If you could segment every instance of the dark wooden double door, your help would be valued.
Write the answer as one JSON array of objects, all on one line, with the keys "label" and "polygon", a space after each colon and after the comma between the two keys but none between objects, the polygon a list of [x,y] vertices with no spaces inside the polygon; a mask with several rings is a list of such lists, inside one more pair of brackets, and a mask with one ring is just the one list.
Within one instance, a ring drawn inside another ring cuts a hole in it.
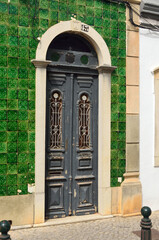
[{"label": "dark wooden double door", "polygon": [[98,196],[97,182],[98,164],[98,81],[98,76],[96,70],[83,69],[73,67],[73,69],[53,67],[50,66],[47,71],[47,88],[46,111],[46,163],[45,200],[46,218],[62,217],[72,215],[80,215],[93,213],[97,212]]}]

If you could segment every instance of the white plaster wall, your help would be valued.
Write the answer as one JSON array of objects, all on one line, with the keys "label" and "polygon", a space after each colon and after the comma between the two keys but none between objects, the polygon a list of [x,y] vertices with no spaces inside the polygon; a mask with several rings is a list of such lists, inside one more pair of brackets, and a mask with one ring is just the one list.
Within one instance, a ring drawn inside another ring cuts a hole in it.
[{"label": "white plaster wall", "polygon": [[148,205],[153,210],[159,210],[159,167],[154,167],[154,131],[155,123],[154,121],[155,117],[154,106],[155,108],[154,95],[154,76],[152,72],[155,68],[159,66],[159,34],[145,29],[140,29],[140,179],[142,184],[143,198],[143,205]]}]

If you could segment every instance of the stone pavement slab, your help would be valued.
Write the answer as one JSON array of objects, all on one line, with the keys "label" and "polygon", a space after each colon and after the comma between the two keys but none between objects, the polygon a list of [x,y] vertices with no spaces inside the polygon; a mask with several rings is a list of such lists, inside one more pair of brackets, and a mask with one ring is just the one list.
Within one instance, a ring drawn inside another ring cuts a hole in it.
[{"label": "stone pavement slab", "polygon": [[[106,218],[98,220],[94,220],[86,221],[75,223],[70,223],[58,225],[53,225],[42,227],[37,227],[15,230],[10,230],[11,240],[140,240],[139,236],[133,233],[135,231],[140,231],[140,223],[142,216],[125,217],[115,216],[117,217]],[[154,212],[150,218],[152,219],[153,229],[159,231],[159,212]]]}]

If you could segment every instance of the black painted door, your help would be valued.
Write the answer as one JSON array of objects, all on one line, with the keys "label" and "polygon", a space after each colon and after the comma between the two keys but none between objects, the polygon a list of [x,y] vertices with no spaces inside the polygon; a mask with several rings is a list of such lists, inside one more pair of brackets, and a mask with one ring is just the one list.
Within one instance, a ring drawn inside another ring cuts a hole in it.
[{"label": "black painted door", "polygon": [[98,76],[96,70],[62,67],[64,68],[53,67],[49,66],[47,73],[47,88],[46,111],[46,180],[45,184],[46,188],[45,192],[46,198],[45,200],[46,218],[52,218],[73,215],[77,215],[88,214],[97,212],[98,192],[97,186],[98,172],[98,104]]}]

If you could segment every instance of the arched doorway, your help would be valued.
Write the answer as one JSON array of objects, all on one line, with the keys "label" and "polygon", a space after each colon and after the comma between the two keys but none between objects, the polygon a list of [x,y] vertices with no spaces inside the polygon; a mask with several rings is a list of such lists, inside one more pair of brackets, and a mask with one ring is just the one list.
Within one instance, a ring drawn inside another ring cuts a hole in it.
[{"label": "arched doorway", "polygon": [[52,61],[47,68],[46,110],[46,145],[45,198],[45,203],[46,218],[60,217],[74,215],[83,215],[97,212],[98,202],[98,72],[96,69],[98,62],[96,53],[88,41],[76,34],[65,33],[57,36],[51,43],[48,49],[46,59]]},{"label": "arched doorway", "polygon": [[101,36],[91,27],[77,20],[71,20],[58,23],[47,30],[41,38],[36,51],[36,59],[32,60],[32,61],[36,68],[36,130],[35,147],[35,185],[34,218],[34,223],[40,223],[45,221],[45,150],[46,130],[45,132],[46,124],[46,87],[47,71],[46,67],[52,62],[50,60],[46,60],[47,52],[51,42],[59,35],[65,33],[69,33],[76,34],[86,39],[95,50],[98,60],[98,64],[97,68],[98,72],[98,214],[106,215],[111,213],[111,199],[110,176],[110,105],[111,83],[111,73],[115,68],[111,66],[110,54],[107,45]]}]

